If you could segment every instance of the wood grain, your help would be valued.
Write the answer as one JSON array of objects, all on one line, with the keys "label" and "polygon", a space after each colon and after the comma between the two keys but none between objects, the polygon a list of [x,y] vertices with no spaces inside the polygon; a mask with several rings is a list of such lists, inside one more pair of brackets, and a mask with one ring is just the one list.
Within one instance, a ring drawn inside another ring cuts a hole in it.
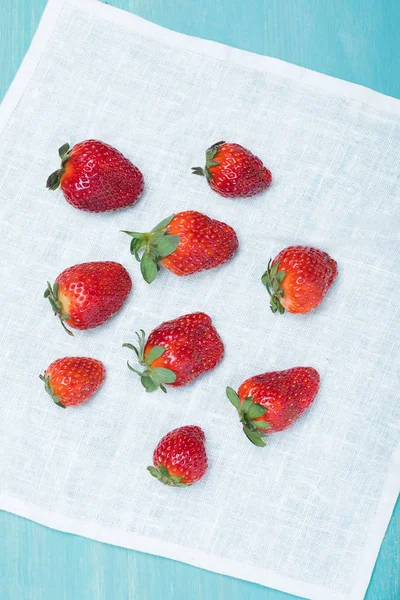
[{"label": "wood grain", "polygon": [[[180,0],[110,0],[109,4],[124,8],[159,24],[181,32],[230,44],[237,47],[277,57],[322,72],[368,86],[387,94],[400,97],[400,46],[398,33],[400,25],[400,3],[396,0],[232,0]],[[52,530],[7,513],[0,512],[0,599],[5,600],[240,600],[283,600],[292,596],[235,579],[207,572],[181,563],[111,546]],[[45,0],[0,0],[0,42],[2,65],[0,72],[0,99],[4,95],[29,45],[45,6]],[[383,544],[367,595],[367,600],[398,600],[400,596],[399,566],[400,562],[400,503],[398,503]]]}]

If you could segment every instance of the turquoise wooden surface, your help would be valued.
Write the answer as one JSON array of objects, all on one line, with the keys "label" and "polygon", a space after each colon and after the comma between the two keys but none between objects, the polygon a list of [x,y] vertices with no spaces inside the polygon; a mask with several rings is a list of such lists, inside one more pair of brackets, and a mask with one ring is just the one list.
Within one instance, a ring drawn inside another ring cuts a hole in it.
[{"label": "turquoise wooden surface", "polygon": [[[370,87],[387,94],[400,97],[400,46],[398,34],[400,23],[400,3],[395,0],[267,0],[110,0],[109,4],[124,8],[166,27],[189,34],[216,40],[238,47],[276,57]],[[51,530],[15,516],[0,511],[0,599],[5,600],[239,600],[283,600],[295,597],[249,583],[207,572],[177,562],[111,546]],[[4,95],[28,47],[47,0],[0,0],[0,47],[1,51],[0,98]],[[366,600],[398,600],[400,596],[399,566],[400,562],[400,503],[398,503],[380,552]]]}]

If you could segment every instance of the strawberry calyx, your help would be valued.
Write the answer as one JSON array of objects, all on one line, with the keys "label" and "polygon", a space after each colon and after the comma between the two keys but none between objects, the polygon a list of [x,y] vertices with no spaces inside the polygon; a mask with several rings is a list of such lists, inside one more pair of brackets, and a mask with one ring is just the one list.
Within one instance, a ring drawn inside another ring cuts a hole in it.
[{"label": "strawberry calyx", "polygon": [[177,235],[170,235],[167,227],[173,219],[175,215],[174,214],[157,224],[150,232],[145,233],[126,231],[121,231],[132,237],[130,248],[131,253],[140,263],[141,272],[144,279],[148,284],[154,281],[160,269],[160,261],[165,257],[173,253],[180,243],[180,237]]},{"label": "strawberry calyx", "polygon": [[272,265],[272,260],[270,259],[267,269],[260,279],[270,295],[270,308],[273,313],[280,312],[278,313],[283,314],[285,310],[281,303],[281,299],[284,295],[284,293],[281,284],[287,274],[283,271],[278,271],[280,263],[278,261]]},{"label": "strawberry calyx", "polygon": [[44,293],[44,298],[48,299],[55,315],[59,317],[61,323],[64,329],[69,335],[73,336],[74,334],[66,327],[65,322],[66,320],[70,319],[70,315],[64,312],[63,306],[58,297],[59,284],[56,281],[53,286],[47,281],[47,287]]},{"label": "strawberry calyx", "polygon": [[67,408],[66,407],[61,401],[60,397],[57,396],[54,392],[51,386],[50,381],[50,377],[45,374],[43,375],[39,375],[39,377],[44,383],[46,392],[50,395],[55,404],[63,408]]},{"label": "strawberry calyx", "polygon": [[182,483],[183,476],[172,476],[169,472],[167,468],[160,463],[158,463],[158,468],[152,466],[148,466],[147,469],[151,474],[154,477],[164,484],[171,486],[178,487],[186,487],[191,484]]},{"label": "strawberry calyx", "polygon": [[70,147],[68,143],[66,143],[59,148],[58,153],[61,160],[61,168],[55,171],[48,177],[46,185],[47,189],[56,190],[60,185],[61,178],[65,170],[65,166],[70,157],[69,151]]},{"label": "strawberry calyx", "polygon": [[202,176],[206,176],[208,182],[212,180],[212,175],[209,169],[211,167],[217,166],[221,164],[214,160],[214,158],[222,144],[225,144],[225,141],[219,141],[211,146],[206,152],[206,164],[204,168],[198,167],[192,167],[192,174],[194,174]]},{"label": "strawberry calyx", "polygon": [[175,382],[176,378],[176,374],[170,369],[162,367],[153,367],[152,362],[162,356],[165,351],[165,347],[161,346],[155,346],[148,352],[147,356],[144,355],[145,341],[145,332],[140,329],[140,333],[136,332],[138,340],[138,347],[126,342],[122,345],[134,351],[138,360],[139,364],[145,367],[144,371],[140,371],[132,367],[127,360],[127,365],[129,369],[139,375],[143,386],[147,392],[152,392],[159,388],[165,393],[167,392],[164,384],[170,384]]},{"label": "strawberry calyx", "polygon": [[241,401],[237,393],[230,387],[226,387],[226,393],[227,397],[232,404],[237,409],[243,428],[243,430],[248,439],[255,445],[259,447],[263,447],[266,445],[264,439],[266,437],[265,430],[270,429],[270,424],[264,420],[257,420],[267,412],[267,409],[254,401],[252,397],[248,397]]}]

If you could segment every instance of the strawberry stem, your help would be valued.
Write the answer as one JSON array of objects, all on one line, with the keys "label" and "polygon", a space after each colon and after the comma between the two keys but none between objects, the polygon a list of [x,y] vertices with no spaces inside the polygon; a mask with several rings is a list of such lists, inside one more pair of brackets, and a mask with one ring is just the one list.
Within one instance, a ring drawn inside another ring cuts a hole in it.
[{"label": "strawberry stem", "polygon": [[241,401],[237,393],[232,387],[226,387],[226,394],[229,400],[235,408],[236,408],[246,436],[253,444],[259,447],[264,447],[266,444],[264,440],[266,436],[265,431],[270,428],[270,424],[267,421],[259,419],[267,412],[267,409],[254,401],[252,397],[248,397]]},{"label": "strawberry stem", "polygon": [[210,167],[218,166],[219,164],[214,158],[218,151],[220,146],[226,142],[221,141],[214,144],[209,148],[207,149],[206,154],[206,164],[204,169],[200,167],[192,167],[192,173],[197,175],[206,176],[208,182],[212,181],[212,175],[210,171]]},{"label": "strawberry stem", "polygon": [[169,472],[167,468],[160,463],[158,463],[158,468],[151,466],[147,467],[147,469],[151,474],[154,477],[164,484],[171,486],[178,487],[186,487],[191,484],[182,483],[183,476],[172,476]]},{"label": "strawberry stem", "polygon": [[68,143],[61,145],[58,151],[59,156],[61,160],[61,168],[53,172],[48,178],[46,184],[47,189],[56,190],[60,186],[61,178],[65,171],[65,166],[70,157],[69,151],[70,147]]},{"label": "strawberry stem", "polygon": [[283,271],[279,271],[279,261],[273,264],[270,258],[267,269],[260,279],[270,295],[270,308],[273,313],[279,312],[279,314],[283,314],[286,311],[281,303],[281,299],[284,295],[284,293],[281,284],[287,274]]},{"label": "strawberry stem", "polygon": [[159,388],[165,393],[167,392],[164,384],[169,384],[174,383],[176,379],[176,375],[172,370],[162,367],[153,367],[152,362],[161,357],[164,353],[166,349],[162,346],[153,346],[145,357],[144,352],[146,343],[145,332],[140,329],[140,333],[136,332],[138,340],[138,347],[126,342],[122,346],[133,350],[136,355],[138,361],[141,366],[146,368],[142,371],[136,370],[127,360],[127,365],[129,369],[140,377],[143,386],[147,392],[152,392]]},{"label": "strawberry stem", "polygon": [[66,332],[71,336],[75,335],[66,327],[65,322],[66,320],[70,319],[70,315],[64,312],[62,304],[58,297],[58,292],[59,286],[57,282],[54,283],[53,288],[49,282],[47,282],[47,287],[44,293],[44,298],[48,299],[55,315],[60,319],[61,324]]},{"label": "strawberry stem", "polygon": [[130,248],[131,254],[135,256],[136,260],[140,262],[141,273],[145,281],[149,283],[154,281],[160,269],[160,263],[163,258],[173,253],[180,243],[180,237],[176,235],[170,235],[167,227],[173,219],[175,215],[171,215],[160,223],[149,232],[144,233],[122,230],[122,232],[132,237]]},{"label": "strawberry stem", "polygon": [[45,375],[39,375],[39,377],[44,383],[46,392],[50,395],[55,404],[61,407],[62,408],[66,408],[66,406],[62,403],[60,398],[55,394],[50,384],[50,377]]}]

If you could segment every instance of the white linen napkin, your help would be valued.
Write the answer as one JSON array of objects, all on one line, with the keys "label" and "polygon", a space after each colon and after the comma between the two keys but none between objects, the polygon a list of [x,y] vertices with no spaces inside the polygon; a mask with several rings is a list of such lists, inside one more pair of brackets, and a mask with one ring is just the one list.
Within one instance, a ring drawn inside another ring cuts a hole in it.
[{"label": "white linen napkin", "polygon": [[[400,102],[372,91],[272,59],[175,33],[93,0],[50,0],[36,37],[0,110],[1,317],[2,357],[0,364],[0,507],[61,530],[172,558],[316,600],[358,600],[363,598],[397,495],[399,476],[399,341],[398,304],[399,294]],[[221,366],[185,388],[145,395],[137,378],[125,368],[129,352],[120,344],[131,341],[139,327],[149,332],[161,322],[198,309],[209,313],[224,341],[227,353]],[[184,279],[164,271],[150,287],[142,279],[122,229],[146,231],[170,213],[195,209],[233,225],[241,241],[238,255],[224,267]],[[74,210],[58,192],[45,190],[46,177],[58,166],[57,148],[93,137],[116,146],[144,172],[147,192],[134,207],[114,214],[95,215]],[[225,397],[225,385],[236,387],[250,375],[297,366],[314,366],[321,374],[322,387],[313,406],[291,429],[270,437],[264,450],[252,446],[241,432],[236,413]],[[116,260],[126,265],[133,279],[133,291],[123,310],[103,327],[67,337],[42,297],[47,280],[52,281],[65,267],[89,260]],[[337,259],[340,275],[321,306],[309,315],[271,315],[266,291],[259,281],[269,259],[286,246],[298,243],[320,247]],[[270,190],[251,199],[229,200],[214,194],[203,179],[191,175],[190,167],[203,164],[205,149],[220,139],[238,142],[260,156],[275,178]],[[189,423],[201,425],[206,432],[210,469],[202,481],[188,489],[171,489],[152,479],[146,469],[158,440],[170,429]],[[38,376],[52,360],[65,355],[93,356],[105,362],[108,378],[96,398],[76,409],[61,410],[46,396]]]}]

